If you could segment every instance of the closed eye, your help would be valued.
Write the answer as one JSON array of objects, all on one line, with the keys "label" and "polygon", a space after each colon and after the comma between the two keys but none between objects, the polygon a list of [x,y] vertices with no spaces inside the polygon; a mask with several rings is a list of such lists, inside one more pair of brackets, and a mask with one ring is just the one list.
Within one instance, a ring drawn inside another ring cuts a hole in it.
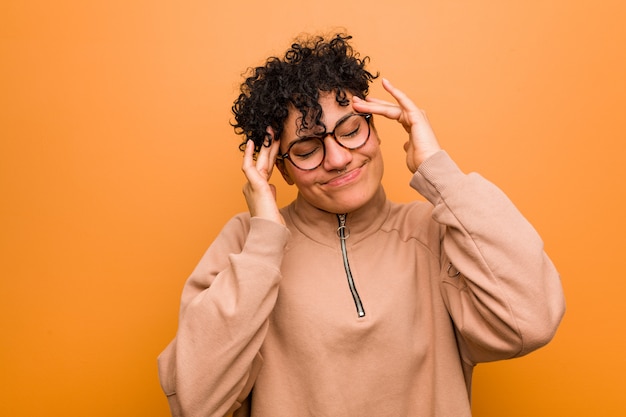
[{"label": "closed eye", "polygon": [[303,160],[311,157],[322,150],[323,147],[321,139],[316,137],[312,137],[299,140],[292,145],[290,149],[290,153],[291,157]]}]

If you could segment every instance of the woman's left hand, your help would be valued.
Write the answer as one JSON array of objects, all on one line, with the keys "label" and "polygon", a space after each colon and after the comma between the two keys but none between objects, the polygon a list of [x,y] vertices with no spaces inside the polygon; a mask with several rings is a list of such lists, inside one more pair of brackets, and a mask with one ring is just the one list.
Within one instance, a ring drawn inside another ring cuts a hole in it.
[{"label": "woman's left hand", "polygon": [[415,173],[422,162],[441,149],[424,111],[416,106],[410,98],[400,90],[396,88],[387,80],[383,79],[382,84],[386,91],[390,93],[398,104],[382,100],[368,97],[365,101],[355,96],[353,99],[353,106],[355,110],[362,112],[377,114],[381,115],[390,119],[397,120],[409,134],[409,140],[404,143],[404,149],[406,153],[406,160],[407,166],[412,173]]}]

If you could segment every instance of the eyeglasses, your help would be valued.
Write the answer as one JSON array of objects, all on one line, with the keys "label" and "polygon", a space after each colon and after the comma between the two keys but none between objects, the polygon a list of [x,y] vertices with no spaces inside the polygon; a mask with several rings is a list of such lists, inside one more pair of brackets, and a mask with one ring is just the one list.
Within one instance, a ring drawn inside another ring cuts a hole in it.
[{"label": "eyeglasses", "polygon": [[321,165],[325,157],[325,149],[324,140],[329,134],[342,147],[349,150],[355,150],[365,145],[369,138],[370,134],[370,124],[371,114],[357,113],[353,113],[348,115],[339,121],[335,127],[331,132],[326,132],[301,138],[291,143],[286,153],[278,156],[277,158],[282,160],[287,159],[297,168],[306,171],[315,169]]}]

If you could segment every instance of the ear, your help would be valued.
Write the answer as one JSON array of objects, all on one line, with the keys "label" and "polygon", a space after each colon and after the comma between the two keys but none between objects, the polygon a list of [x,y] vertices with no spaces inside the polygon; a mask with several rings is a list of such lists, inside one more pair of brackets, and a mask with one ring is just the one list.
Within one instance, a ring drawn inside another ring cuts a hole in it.
[{"label": "ear", "polygon": [[276,166],[280,172],[285,181],[290,185],[293,185],[294,183],[293,179],[290,176],[286,169],[286,168],[285,164],[283,160],[276,160]]},{"label": "ear", "polygon": [[[290,185],[294,185],[294,182],[289,175],[287,171],[283,160],[279,159],[275,159],[275,166],[277,167],[285,181]],[[276,138],[275,139],[275,134],[274,129],[269,125],[266,129],[267,134],[269,137],[270,141],[281,140]]]}]

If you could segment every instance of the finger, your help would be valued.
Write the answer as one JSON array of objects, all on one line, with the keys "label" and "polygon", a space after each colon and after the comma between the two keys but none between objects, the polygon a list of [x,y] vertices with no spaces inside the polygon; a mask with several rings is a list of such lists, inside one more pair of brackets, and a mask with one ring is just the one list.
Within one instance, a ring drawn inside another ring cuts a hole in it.
[{"label": "finger", "polygon": [[269,126],[266,130],[268,134],[268,146],[264,145],[262,146],[257,158],[256,167],[258,171],[266,175],[266,177],[268,180],[271,176],[278,152],[280,143],[274,139],[274,132]]},{"label": "finger", "polygon": [[386,91],[390,93],[398,103],[402,107],[410,111],[415,111],[419,110],[417,106],[414,103],[404,92],[397,88],[392,85],[390,81],[383,77],[382,84]]},{"label": "finger", "polygon": [[252,140],[248,140],[245,147],[244,152],[242,165],[242,169],[245,171],[254,165],[253,157],[254,151],[254,143]]},{"label": "finger", "polygon": [[358,111],[381,115],[390,119],[397,120],[400,116],[402,112],[401,107],[397,104],[378,99],[369,99],[369,97],[367,101],[361,100],[355,100],[353,103],[353,107]]},{"label": "finger", "polygon": [[261,160],[262,160],[263,146],[262,148],[255,158],[255,145],[252,140],[248,140],[245,147],[244,151],[244,155],[242,165],[242,169],[249,183],[253,184],[257,184],[259,182],[267,178],[260,172],[259,168],[259,164],[263,165]]},{"label": "finger", "polygon": [[267,167],[266,165],[267,176],[268,180],[271,176],[276,162],[277,156],[279,152],[280,142],[272,139],[272,143],[267,149]]},{"label": "finger", "polygon": [[260,180],[260,175],[255,165],[254,154],[254,150],[255,146],[253,140],[247,140],[242,163],[242,170],[248,182],[245,186],[249,188],[254,188],[253,184],[257,184]]},{"label": "finger", "polygon": [[390,105],[398,105],[396,104],[391,102],[387,100],[379,99],[381,98],[369,97],[369,96],[364,100],[356,96],[355,95],[354,100],[354,101],[361,104],[364,103],[374,103]]},{"label": "finger", "polygon": [[261,160],[261,156],[257,160],[257,165],[255,166],[255,170],[260,179],[265,182],[268,182],[269,178],[271,174],[270,169],[268,166],[267,158],[263,155]]}]

